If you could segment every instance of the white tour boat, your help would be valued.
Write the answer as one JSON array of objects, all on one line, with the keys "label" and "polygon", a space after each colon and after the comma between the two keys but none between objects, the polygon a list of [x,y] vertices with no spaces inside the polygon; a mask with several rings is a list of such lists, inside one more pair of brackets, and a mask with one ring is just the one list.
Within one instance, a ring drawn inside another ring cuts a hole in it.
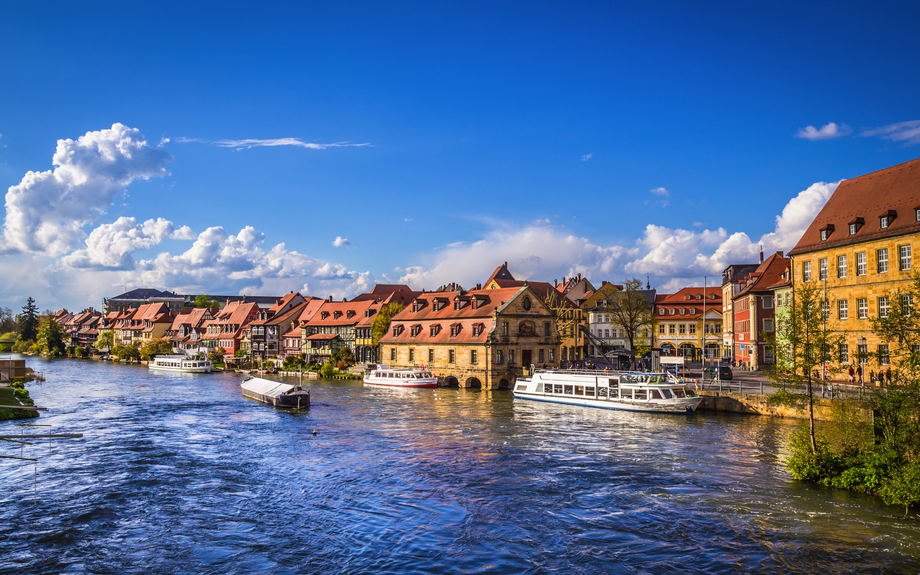
[{"label": "white tour boat", "polygon": [[702,400],[683,383],[673,382],[666,373],[633,373],[586,370],[561,370],[533,369],[531,378],[517,378],[513,394],[515,398],[630,411],[682,414],[693,414]]},{"label": "white tour boat", "polygon": [[379,365],[374,369],[370,370],[365,376],[363,380],[366,385],[376,385],[400,387],[433,388],[437,386],[437,377],[428,371],[423,369],[390,369],[384,365]]},{"label": "white tour boat", "polygon": [[189,373],[208,373],[213,371],[213,365],[211,361],[205,358],[197,358],[181,355],[164,355],[155,357],[148,365],[148,368],[152,370],[158,370]]}]

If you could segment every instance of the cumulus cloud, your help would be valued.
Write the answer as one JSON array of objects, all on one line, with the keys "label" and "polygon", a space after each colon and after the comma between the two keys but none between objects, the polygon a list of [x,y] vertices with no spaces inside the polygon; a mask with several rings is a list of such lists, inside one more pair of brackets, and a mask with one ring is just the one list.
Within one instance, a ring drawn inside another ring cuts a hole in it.
[{"label": "cumulus cloud", "polygon": [[593,153],[589,153],[582,156],[581,157],[581,161],[585,162],[592,158],[594,154]]},{"label": "cumulus cloud", "polygon": [[53,170],[26,173],[19,184],[9,188],[5,199],[6,215],[3,232],[7,243],[13,250],[41,253],[56,256],[63,255],[87,235],[81,228],[94,221],[112,205],[115,197],[133,180],[160,177],[167,175],[166,164],[173,159],[166,151],[149,146],[142,133],[138,130],[116,123],[112,128],[88,133],[76,140],[60,139],[52,159]]},{"label": "cumulus cloud", "polygon": [[670,192],[663,187],[659,187],[649,190],[652,194],[661,196],[666,197],[670,197]]},{"label": "cumulus cloud", "polygon": [[253,139],[227,139],[211,141],[193,138],[177,138],[176,142],[187,143],[194,143],[199,142],[212,144],[217,146],[238,149],[247,149],[255,147],[267,147],[290,146],[319,150],[337,147],[367,147],[372,145],[369,143],[355,143],[349,142],[323,143],[306,142],[298,138]]},{"label": "cumulus cloud", "polygon": [[349,247],[352,245],[348,239],[337,236],[333,243],[333,247]]},{"label": "cumulus cloud", "polygon": [[851,133],[851,128],[845,124],[839,124],[831,122],[818,129],[811,125],[805,128],[799,129],[795,136],[799,138],[813,141],[831,139],[845,136]]},{"label": "cumulus cloud", "polygon": [[864,136],[878,136],[888,140],[899,142],[905,142],[906,146],[920,144],[920,120],[897,123],[864,131],[859,135]]},{"label": "cumulus cloud", "polygon": [[[62,263],[67,266],[78,268],[108,269],[127,270],[134,267],[133,252],[159,245],[164,239],[173,237],[176,231],[172,223],[162,218],[148,220],[139,225],[134,217],[122,217],[111,224],[102,224],[92,231],[86,241],[86,247],[62,258]],[[179,231],[184,233],[190,228],[184,227]]]}]

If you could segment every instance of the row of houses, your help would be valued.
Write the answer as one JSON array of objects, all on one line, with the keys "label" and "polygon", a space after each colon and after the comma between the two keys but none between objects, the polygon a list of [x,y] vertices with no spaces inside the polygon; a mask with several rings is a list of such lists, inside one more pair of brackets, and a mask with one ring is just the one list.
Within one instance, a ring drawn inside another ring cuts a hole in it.
[{"label": "row of houses", "polygon": [[[881,358],[889,342],[878,341],[871,332],[871,319],[887,315],[893,294],[907,287],[913,279],[913,242],[920,242],[920,159],[842,182],[788,256],[779,251],[755,262],[728,265],[717,285],[690,286],[669,294],[660,294],[649,285],[604,283],[596,286],[580,275],[551,282],[517,280],[504,262],[485,281],[468,290],[452,283],[433,291],[415,291],[404,285],[381,285],[350,300],[336,301],[291,293],[279,298],[224,298],[219,308],[197,309],[175,306],[189,297],[151,289],[147,298],[137,290],[106,300],[107,305],[137,304],[100,314],[91,310],[74,316],[61,311],[61,320],[76,345],[88,345],[101,330],[113,329],[115,344],[138,345],[152,338],[167,337],[177,349],[222,349],[227,357],[242,355],[268,359],[303,353],[311,362],[330,357],[346,346],[359,362],[428,367],[453,384],[498,387],[509,386],[521,369],[531,365],[556,365],[588,361],[622,366],[622,361],[652,349],[694,360],[727,361],[757,369],[769,368],[776,360],[772,342],[798,285],[818,282],[848,340],[838,352],[841,362],[873,350]],[[393,302],[403,306],[379,341],[373,340],[372,325],[383,307]],[[640,317],[624,321],[619,305],[627,293],[643,302]]]}]

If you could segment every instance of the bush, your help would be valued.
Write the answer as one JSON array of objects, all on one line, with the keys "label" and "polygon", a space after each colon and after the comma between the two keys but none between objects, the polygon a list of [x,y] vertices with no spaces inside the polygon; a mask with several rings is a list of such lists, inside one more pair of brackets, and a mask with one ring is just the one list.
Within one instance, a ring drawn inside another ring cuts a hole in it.
[{"label": "bush", "polygon": [[324,363],[319,372],[322,378],[331,378],[335,373],[335,369],[330,361],[326,363]]},{"label": "bush", "polygon": [[831,451],[827,439],[821,435],[816,436],[816,451],[812,453],[810,434],[808,422],[803,422],[799,429],[791,435],[790,444],[791,455],[786,465],[795,479],[824,483],[830,485],[842,466],[840,458]]},{"label": "bush", "polygon": [[906,464],[897,469],[881,489],[880,494],[887,504],[905,506],[905,515],[906,517],[910,506],[920,502],[920,462],[915,461]]}]

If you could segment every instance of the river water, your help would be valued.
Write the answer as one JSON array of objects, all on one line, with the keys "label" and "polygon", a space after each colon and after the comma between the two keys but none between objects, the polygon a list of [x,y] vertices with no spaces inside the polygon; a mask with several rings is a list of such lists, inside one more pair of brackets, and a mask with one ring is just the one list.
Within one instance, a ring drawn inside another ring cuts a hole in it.
[{"label": "river water", "polygon": [[83,439],[44,440],[27,447],[2,442],[0,454],[38,458],[38,464],[0,458],[0,573],[768,573],[917,573],[920,569],[920,523],[872,497],[795,483],[784,468],[784,445],[795,421],[701,412],[693,416],[646,415],[513,400],[510,393],[458,389],[408,390],[364,387],[360,382],[313,381],[311,410],[302,414],[283,412],[241,397],[236,374],[189,375],[149,372],[146,368],[75,361],[30,359],[28,364],[48,378],[29,387],[36,404],[50,408],[35,423],[52,427],[17,427],[18,422],[0,422],[0,433],[84,433]]}]

